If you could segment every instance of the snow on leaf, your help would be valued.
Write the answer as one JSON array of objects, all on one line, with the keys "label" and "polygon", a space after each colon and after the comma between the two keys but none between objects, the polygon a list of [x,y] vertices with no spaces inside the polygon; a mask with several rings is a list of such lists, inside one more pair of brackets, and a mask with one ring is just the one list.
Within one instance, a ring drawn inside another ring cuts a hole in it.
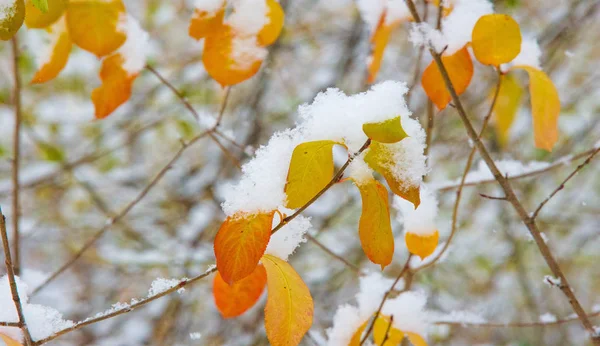
[{"label": "snow on leaf", "polygon": [[405,232],[405,239],[406,245],[408,249],[411,253],[419,256],[422,260],[433,253],[438,243],[439,237],[439,233],[436,229],[432,234],[427,235],[417,234],[410,232]]},{"label": "snow on leaf", "polygon": [[225,318],[230,318],[238,316],[242,314],[256,304],[265,288],[267,280],[266,272],[263,265],[258,265],[250,275],[230,285],[226,283],[218,272],[215,276],[213,283],[213,295],[217,307],[221,314]]},{"label": "snow on leaf", "polygon": [[272,222],[274,215],[274,211],[267,213],[248,214],[234,215],[227,218],[221,226],[216,236],[214,243],[214,248],[218,270],[225,282],[231,284],[244,278],[252,273],[255,269],[268,244],[271,233]]},{"label": "snow on leaf", "polygon": [[35,1],[30,1],[26,3],[26,8],[25,25],[29,28],[45,28],[53,24],[60,19],[65,11],[68,2],[64,0],[43,0],[46,6],[43,12]]},{"label": "snow on leaf", "polygon": [[313,301],[307,286],[293,268],[286,262],[274,256],[266,255],[262,257],[262,262],[265,267],[267,274],[268,297],[265,309],[265,327],[267,336],[271,345],[276,346],[294,346],[299,344],[305,333],[311,328],[313,317]]},{"label": "snow on leaf", "polygon": [[383,143],[395,143],[400,141],[408,136],[402,127],[401,121],[401,117],[399,116],[382,122],[374,123],[367,123],[363,124],[363,130],[366,135],[373,140]]},{"label": "snow on leaf", "polygon": [[514,59],[520,52],[522,39],[519,25],[512,17],[502,14],[490,14],[480,17],[472,31],[472,44],[473,52],[478,61],[486,65],[498,66],[501,64],[507,63]]},{"label": "snow on leaf", "polygon": [[23,23],[25,15],[25,5],[24,0],[17,0],[11,1],[9,0],[7,4],[4,0],[0,5],[0,40],[7,41],[11,39],[21,27]]},{"label": "snow on leaf", "polygon": [[270,45],[276,41],[280,34],[282,30],[284,23],[284,13],[282,8],[280,4],[275,0],[266,0],[267,7],[268,7],[266,15],[269,21],[262,28],[259,32],[257,37],[259,45],[264,46]]},{"label": "snow on leaf", "polygon": [[72,43],[68,31],[67,31],[64,19],[61,20],[49,28],[51,36],[50,52],[43,63],[39,66],[37,71],[31,81],[32,84],[44,83],[55,78],[67,64],[72,47]]},{"label": "snow on leaf", "polygon": [[189,29],[189,36],[198,40],[216,32],[222,28],[225,11],[225,3],[223,2],[222,6],[216,11],[206,11],[202,9],[196,8],[193,16],[190,22]]}]

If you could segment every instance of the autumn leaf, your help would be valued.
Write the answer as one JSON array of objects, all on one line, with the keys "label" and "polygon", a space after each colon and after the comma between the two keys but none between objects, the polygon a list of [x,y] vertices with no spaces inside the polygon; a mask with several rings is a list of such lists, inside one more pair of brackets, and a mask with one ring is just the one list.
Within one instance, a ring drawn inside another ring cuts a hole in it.
[{"label": "autumn leaf", "polygon": [[52,46],[50,55],[42,65],[38,67],[38,70],[30,82],[33,84],[44,83],[55,78],[62,70],[66,66],[72,46],[72,43],[69,36],[64,19],[62,19],[50,28]]},{"label": "autumn leaf", "polygon": [[390,316],[380,315],[375,321],[373,328],[373,339],[376,345],[387,346],[395,346],[400,344],[404,338],[404,333],[391,325],[390,327],[391,321]]},{"label": "autumn leaf", "polygon": [[367,82],[371,85],[375,80],[380,69],[385,49],[389,41],[392,30],[397,26],[397,23],[387,24],[385,22],[386,11],[384,11],[381,16],[378,24],[371,38],[372,53],[369,58],[368,67],[368,77]]},{"label": "autumn leaf", "polygon": [[514,120],[519,107],[523,92],[522,88],[511,74],[501,75],[502,79],[495,104],[493,110],[496,131],[499,143],[503,146],[507,143],[510,128]]},{"label": "autumn leaf", "polygon": [[272,255],[264,255],[261,261],[265,267],[267,274],[268,297],[265,309],[265,326],[267,337],[271,345],[276,346],[295,346],[299,344],[305,333],[311,328],[313,317],[313,301],[308,288],[302,279],[288,263]]},{"label": "autumn leaf", "polygon": [[282,30],[284,23],[284,13],[282,8],[280,4],[275,0],[265,0],[268,8],[266,15],[268,19],[268,23],[259,31],[257,39],[260,46],[265,46],[270,45],[276,41],[280,34]]},{"label": "autumn leaf", "polygon": [[6,345],[7,346],[22,346],[22,344],[13,339],[8,336],[4,334],[0,333],[0,338]]},{"label": "autumn leaf", "polygon": [[[443,63],[448,73],[450,79],[458,95],[462,94],[466,90],[470,83],[473,73],[473,64],[466,46],[451,55],[446,55],[441,57]],[[424,70],[421,81],[424,89],[430,100],[436,105],[439,110],[444,109],[451,100],[451,96],[447,89],[442,74],[433,60],[428,67]]]},{"label": "autumn leaf", "polygon": [[373,140],[365,155],[364,160],[371,168],[381,174],[385,179],[390,189],[393,193],[410,202],[417,208],[420,203],[420,188],[418,185],[414,186],[407,186],[394,175],[392,168],[395,165],[393,152],[384,144],[374,141]]},{"label": "autumn leaf", "polygon": [[[232,28],[228,25],[223,25],[221,29],[205,38],[203,54],[202,58],[204,66],[210,76],[223,86],[230,86],[244,81],[252,77],[260,68],[265,53],[264,48],[259,47],[256,37],[253,36],[244,38],[236,37]],[[235,46],[240,50],[234,51]]]},{"label": "autumn leaf", "polygon": [[423,259],[432,254],[437,246],[439,238],[439,233],[436,229],[433,233],[426,235],[417,234],[410,232],[405,232],[405,239],[406,245],[410,253],[417,255],[422,259]]},{"label": "autumn leaf", "polygon": [[191,20],[189,28],[189,36],[198,40],[207,36],[215,33],[221,29],[225,12],[225,8],[224,6],[217,11],[213,13],[195,9],[194,15]]},{"label": "autumn leaf", "polygon": [[95,118],[100,119],[105,118],[130,98],[131,94],[132,85],[137,75],[130,75],[123,68],[123,57],[119,54],[115,54],[104,59],[101,67],[100,76],[102,82],[101,86],[93,90],[92,94],[92,98],[95,108]]},{"label": "autumn leaf", "polygon": [[238,316],[242,314],[252,307],[259,299],[266,285],[267,279],[266,272],[264,266],[258,265],[251,274],[240,280],[230,285],[226,283],[218,272],[215,276],[213,283],[213,294],[217,308],[224,318],[230,318]]},{"label": "autumn leaf", "polygon": [[11,39],[15,35],[22,25],[25,17],[25,5],[24,0],[14,0],[12,6],[7,4],[0,7],[1,12],[0,13],[0,40],[7,41]]},{"label": "autumn leaf", "polygon": [[107,55],[113,52],[121,46],[126,41],[126,35],[121,31],[120,26],[126,15],[124,6],[122,0],[71,0],[68,5],[66,15],[67,25],[72,41],[78,46],[83,49],[93,53],[99,57]]},{"label": "autumn leaf", "polygon": [[558,138],[558,118],[560,111],[560,102],[558,93],[551,79],[542,71],[530,66],[521,65],[513,68],[521,68],[528,72],[530,82],[529,84],[534,130],[535,147],[551,151]]},{"label": "autumn leaf", "polygon": [[401,123],[401,118],[402,117],[398,116],[391,119],[376,123],[367,123],[363,124],[363,132],[371,139],[378,142],[383,143],[395,143],[400,141],[408,136],[404,130]]},{"label": "autumn leaf", "polygon": [[55,23],[64,14],[67,4],[67,0],[49,0],[45,2],[47,8],[45,12],[41,10],[35,3],[29,0],[26,4],[26,10],[25,23],[28,28],[45,28]]},{"label": "autumn leaf", "polygon": [[428,346],[428,345],[424,338],[418,334],[410,332],[406,332],[406,335],[412,344],[414,346]]},{"label": "autumn leaf", "polygon": [[507,15],[501,14],[489,14],[480,17],[473,28],[472,37],[472,46],[473,52],[478,61],[486,65],[500,66],[500,64],[507,63],[514,59],[520,52],[522,39],[519,25],[514,19]]},{"label": "autumn leaf", "polygon": [[293,151],[288,172],[286,185],[284,190],[287,195],[286,207],[293,209],[299,208],[305,204],[327,185],[333,177],[334,167],[332,149],[336,142],[331,140],[322,140],[303,143],[297,146]]},{"label": "autumn leaf", "polygon": [[224,281],[230,285],[252,274],[265,250],[270,239],[272,223],[275,211],[267,213],[247,214],[229,216],[222,224],[216,236],[214,243],[214,248],[216,259],[217,268]]},{"label": "autumn leaf", "polygon": [[369,259],[374,263],[381,265],[382,270],[391,263],[394,251],[394,238],[392,233],[387,189],[380,183],[373,179],[369,181],[356,184],[360,191],[362,200],[362,212],[359,224],[359,236],[363,250]]}]

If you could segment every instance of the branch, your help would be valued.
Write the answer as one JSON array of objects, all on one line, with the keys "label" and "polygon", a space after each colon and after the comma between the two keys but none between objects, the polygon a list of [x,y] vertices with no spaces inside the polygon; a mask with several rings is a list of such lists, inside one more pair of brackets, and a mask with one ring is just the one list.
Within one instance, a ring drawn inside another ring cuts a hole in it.
[{"label": "branch", "polygon": [[[483,323],[465,322],[443,321],[438,321],[433,324],[440,325],[447,325],[465,327],[486,327],[495,328],[497,327],[514,328],[543,327],[559,325],[572,322],[579,320],[578,316],[574,316],[559,320],[547,322],[523,322],[501,323]],[[600,312],[595,312],[587,314],[588,317],[600,317]]]},{"label": "branch", "polygon": [[[509,181],[502,174],[494,162],[494,161],[475,131],[453,85],[441,58],[441,55],[436,52],[430,46],[429,50],[442,76],[447,89],[451,95],[459,115],[467,131],[468,136],[474,143],[483,159],[503,190],[508,200],[530,232],[547,264],[554,275],[560,278],[564,285],[561,290],[566,297],[585,328],[591,334],[591,339],[594,345],[600,345],[600,335],[597,335],[595,328],[586,315],[581,305],[574,294],[566,278],[561,269],[544,240],[533,218],[529,217],[528,213],[518,199]],[[421,21],[415,7],[413,0],[405,0],[416,22],[420,23]]]},{"label": "branch", "polygon": [[18,318],[17,326],[23,331],[25,342],[25,346],[28,346],[32,344],[31,336],[30,334],[24,317],[22,304],[19,295],[15,277],[15,273],[12,260],[11,253],[6,227],[5,218],[0,207],[0,234],[5,254],[5,264],[7,271],[7,275],[10,287],[12,298],[17,312]]},{"label": "branch", "polygon": [[20,324],[17,322],[0,322],[0,326],[9,327],[13,327],[20,328]]},{"label": "branch", "polygon": [[22,116],[21,99],[21,82],[18,68],[19,56],[18,43],[16,35],[11,40],[13,56],[14,92],[13,99],[15,110],[15,118],[13,134],[13,148],[12,171],[12,221],[13,249],[14,253],[13,264],[15,274],[19,276],[20,270],[20,234],[19,230],[20,208],[20,193],[19,178],[20,156],[20,137]]},{"label": "branch", "polygon": [[341,256],[335,253],[320,242],[315,238],[309,234],[307,232],[306,237],[306,238],[327,253],[344,264],[351,270],[360,275],[360,269],[355,265],[351,263],[347,260]]}]

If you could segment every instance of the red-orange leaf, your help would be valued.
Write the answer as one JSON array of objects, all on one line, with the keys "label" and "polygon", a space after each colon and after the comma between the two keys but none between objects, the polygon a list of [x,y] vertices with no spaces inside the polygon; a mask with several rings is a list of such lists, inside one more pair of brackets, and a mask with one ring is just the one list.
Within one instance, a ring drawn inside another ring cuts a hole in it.
[{"label": "red-orange leaf", "polygon": [[92,91],[92,100],[95,106],[95,115],[98,120],[106,117],[130,98],[131,94],[132,85],[137,75],[130,75],[122,68],[123,60],[121,54],[115,54],[104,59],[100,73],[100,77],[102,81],[102,85]]},{"label": "red-orange leaf", "polygon": [[268,10],[267,14],[268,22],[260,31],[258,34],[258,43],[262,46],[266,46],[271,44],[275,42],[279,36],[283,27],[284,23],[284,13],[282,8],[280,4],[275,0],[266,0]]},{"label": "red-orange leaf", "polygon": [[215,33],[221,29],[225,11],[224,5],[221,9],[214,13],[211,13],[197,9],[195,10],[193,18],[191,20],[189,28],[189,36],[198,40],[207,36]]},{"label": "red-orange leaf", "polygon": [[[466,46],[452,55],[442,56],[442,61],[448,73],[450,79],[458,95],[462,94],[467,89],[473,75],[473,64]],[[442,74],[433,60],[428,67],[424,71],[422,77],[422,85],[426,93],[431,100],[440,110],[445,108],[452,98],[447,89]]]},{"label": "red-orange leaf", "polygon": [[274,215],[274,211],[268,213],[248,214],[237,214],[226,219],[221,226],[215,238],[214,247],[217,267],[224,281],[231,284],[248,276],[254,271],[268,244],[271,233],[272,222]]},{"label": "red-orange leaf", "polygon": [[213,294],[216,305],[224,318],[229,318],[238,316],[242,314],[252,307],[259,299],[266,285],[267,279],[266,272],[264,266],[258,265],[250,275],[230,285],[226,283],[218,272],[215,276],[213,283]]},{"label": "red-orange leaf", "polygon": [[31,81],[31,84],[44,83],[55,78],[65,66],[67,64],[72,45],[64,20],[63,18],[60,21],[51,27],[52,43],[51,54],[46,62],[41,65]]}]

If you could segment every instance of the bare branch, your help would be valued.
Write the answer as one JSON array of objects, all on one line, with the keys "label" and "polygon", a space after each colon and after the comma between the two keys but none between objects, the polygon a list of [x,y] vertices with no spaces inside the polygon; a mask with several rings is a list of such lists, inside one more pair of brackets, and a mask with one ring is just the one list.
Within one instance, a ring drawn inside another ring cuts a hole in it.
[{"label": "bare branch", "polygon": [[20,274],[20,234],[19,230],[20,208],[20,192],[19,179],[20,157],[20,138],[22,117],[21,96],[21,84],[20,75],[18,70],[19,56],[19,52],[17,36],[15,35],[11,41],[13,56],[13,67],[14,83],[13,100],[15,111],[15,117],[13,135],[13,148],[12,171],[12,220],[13,250],[14,252],[13,265],[16,276]]},{"label": "bare branch", "polygon": [[[563,319],[554,321],[544,322],[520,322],[498,323],[482,323],[466,322],[444,321],[438,321],[433,324],[440,325],[447,325],[461,327],[470,327],[509,328],[520,328],[539,327],[543,327],[554,326],[567,323],[574,322],[579,320],[578,316],[573,316]],[[587,317],[600,317],[600,312],[587,313]]]},{"label": "bare branch", "polygon": [[309,234],[306,234],[306,238],[327,253],[344,264],[346,265],[346,267],[358,274],[360,274],[360,270],[358,267],[351,263],[341,256],[335,253],[320,242],[315,238]]}]

